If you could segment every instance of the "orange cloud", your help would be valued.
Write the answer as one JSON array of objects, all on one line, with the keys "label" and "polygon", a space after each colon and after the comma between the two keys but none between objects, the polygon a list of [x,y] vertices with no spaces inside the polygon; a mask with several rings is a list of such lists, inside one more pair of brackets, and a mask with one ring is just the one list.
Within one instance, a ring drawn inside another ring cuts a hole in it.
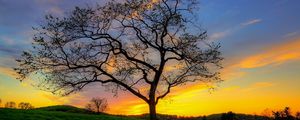
[{"label": "orange cloud", "polygon": [[[181,86],[176,88],[172,88],[172,92],[164,99],[159,102],[157,106],[157,112],[167,114],[188,115],[192,115],[207,114],[219,112],[225,112],[229,110],[233,110],[240,111],[247,113],[251,113],[255,110],[262,110],[268,107],[280,108],[276,105],[284,100],[278,98],[278,96],[284,96],[275,94],[268,96],[263,95],[268,91],[264,88],[273,89],[276,84],[271,81],[259,81],[242,88],[242,87],[235,85],[228,86],[211,94],[206,90],[210,87],[207,85],[198,83]],[[276,65],[281,64],[288,61],[297,60],[300,58],[300,38],[292,40],[288,40],[282,44],[278,44],[267,47],[263,52],[256,54],[243,58],[237,58],[232,60],[233,62],[226,65],[222,72],[222,78],[226,80],[230,80],[234,78],[240,78],[244,76],[246,72],[241,71],[241,68],[252,68],[261,67],[269,65]],[[114,106],[110,113],[134,114],[140,114],[148,112],[148,105],[134,97],[126,99],[122,99],[121,102]],[[176,69],[177,66],[167,66],[166,70],[168,71]],[[297,105],[293,100],[289,103]],[[258,90],[263,92],[261,93],[256,93]],[[247,104],[247,107],[244,106]]]},{"label": "orange cloud", "polygon": [[245,88],[239,88],[241,89],[238,91],[246,92],[244,93],[256,90],[260,90],[266,88],[273,87],[277,84],[272,82],[268,82],[262,81],[264,82],[257,82],[252,84]]},{"label": "orange cloud", "polygon": [[300,38],[297,38],[297,39],[285,41],[285,43],[281,44],[277,44],[269,47],[264,51],[258,54],[253,55],[246,58],[241,61],[239,65],[242,68],[252,68],[263,67],[269,65],[278,65],[288,61],[299,60],[300,58]]},{"label": "orange cloud", "polygon": [[251,86],[255,88],[267,87],[274,86],[274,83],[268,82],[258,82],[256,83],[255,83]]},{"label": "orange cloud", "polygon": [[6,75],[10,77],[15,78],[17,74],[15,72],[12,68],[2,67],[0,65],[0,74]]},{"label": "orange cloud", "polygon": [[51,101],[51,104],[67,104],[71,103],[71,100],[76,98],[77,99],[84,99],[82,98],[84,97],[79,94],[73,94],[66,96],[62,97],[62,96],[51,94],[53,93],[42,91],[38,91],[37,94],[38,98],[43,99],[46,101],[46,100]]},{"label": "orange cloud", "polygon": [[242,71],[239,70],[239,66],[235,64],[230,65],[226,66],[225,65],[224,69],[221,70],[221,77],[222,79],[228,81],[226,80],[231,80],[235,78],[236,80],[236,78],[240,78],[244,76],[245,76],[246,73]]}]

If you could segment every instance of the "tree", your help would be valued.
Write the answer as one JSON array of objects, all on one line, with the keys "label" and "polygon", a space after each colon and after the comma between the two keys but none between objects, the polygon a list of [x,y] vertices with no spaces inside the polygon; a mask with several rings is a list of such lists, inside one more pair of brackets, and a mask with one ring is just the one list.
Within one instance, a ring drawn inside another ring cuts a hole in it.
[{"label": "tree", "polygon": [[236,114],[231,111],[230,111],[226,113],[223,113],[221,116],[221,120],[236,120]]},{"label": "tree", "polygon": [[202,84],[220,82],[219,73],[220,63],[222,59],[219,49],[221,45],[206,41],[207,36],[207,32],[198,27],[196,21],[194,12],[198,5],[196,0],[127,0],[123,2],[110,1],[103,6],[88,7],[82,8],[77,7],[69,14],[61,18],[50,15],[46,16],[45,24],[35,29],[38,33],[34,36],[33,49],[28,51],[24,51],[22,55],[17,61],[20,66],[14,69],[19,73],[21,81],[34,74],[40,77],[42,89],[53,91],[51,92],[64,95],[79,91],[87,85],[95,83],[101,83],[116,94],[120,90],[128,91],[144,101],[149,105],[150,119],[152,120],[156,119],[156,104],[170,93],[171,88],[189,83]]},{"label": "tree", "polygon": [[272,117],[272,110],[268,108],[267,108],[263,110],[261,114],[262,116],[271,117]]},{"label": "tree", "polygon": [[102,112],[104,112],[108,107],[107,100],[103,98],[92,98],[88,104],[86,106],[87,110],[99,113]]},{"label": "tree", "polygon": [[207,120],[207,117],[204,115],[202,118],[202,120]]},{"label": "tree", "polygon": [[21,109],[25,109],[26,110],[35,108],[29,103],[25,102],[22,102],[18,104],[18,107]]},{"label": "tree", "polygon": [[297,112],[295,116],[296,120],[300,120],[300,112]]},{"label": "tree", "polygon": [[0,98],[0,108],[1,106],[2,100]]},{"label": "tree", "polygon": [[289,107],[285,107],[285,109],[283,111],[283,115],[285,118],[285,120],[294,120],[294,118],[291,113],[291,111]]},{"label": "tree", "polygon": [[285,109],[280,111],[273,111],[274,120],[294,120],[294,117],[292,115],[289,107],[285,107]]},{"label": "tree", "polygon": [[12,101],[11,101],[9,103],[8,101],[5,105],[5,108],[16,108],[16,103]]}]

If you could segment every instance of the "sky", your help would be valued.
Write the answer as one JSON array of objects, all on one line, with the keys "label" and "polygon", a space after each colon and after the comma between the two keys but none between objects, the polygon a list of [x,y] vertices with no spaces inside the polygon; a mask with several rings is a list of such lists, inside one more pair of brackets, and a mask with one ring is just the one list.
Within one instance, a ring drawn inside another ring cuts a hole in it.
[{"label": "sky", "polygon": [[[200,0],[201,4],[197,12],[200,25],[209,32],[209,40],[218,42],[222,45],[221,50],[225,59],[223,63],[224,68],[221,71],[223,82],[215,85],[215,90],[208,90],[205,85],[198,84],[183,86],[173,89],[169,95],[156,106],[159,113],[189,116],[205,115],[230,111],[241,113],[260,114],[267,109],[276,110],[281,109],[287,106],[291,107],[292,111],[300,111],[300,73],[300,13],[299,0],[223,0]],[[80,92],[64,97],[54,95],[48,92],[42,91],[33,86],[36,80],[29,80],[21,82],[16,79],[16,75],[12,69],[16,64],[15,59],[19,57],[22,51],[30,48],[32,39],[34,33],[32,29],[42,23],[45,14],[53,14],[58,16],[62,16],[75,7],[73,6],[85,6],[89,4],[104,4],[106,0],[0,0],[0,98],[3,101],[1,107],[6,101],[25,102],[30,102],[36,107],[64,104],[80,107],[84,107],[87,101],[93,97],[102,97],[107,99],[109,106],[108,113],[117,114],[139,114],[148,112],[148,107],[145,103],[129,93],[119,92],[118,97],[96,84],[87,88]]]}]

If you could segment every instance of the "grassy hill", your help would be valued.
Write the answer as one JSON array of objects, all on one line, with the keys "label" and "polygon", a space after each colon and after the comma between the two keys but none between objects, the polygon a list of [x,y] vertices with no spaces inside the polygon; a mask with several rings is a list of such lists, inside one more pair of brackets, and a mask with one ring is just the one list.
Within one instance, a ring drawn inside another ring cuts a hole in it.
[{"label": "grassy hill", "polygon": [[70,106],[49,106],[51,107],[36,108],[38,109],[28,110],[10,109],[4,108],[0,108],[0,120],[140,120],[142,119],[119,116],[110,115],[106,114],[93,114],[83,109],[78,108]]},{"label": "grassy hill", "polygon": [[[9,109],[7,108],[0,108],[0,120],[145,120],[150,116],[146,114],[134,116],[122,116],[110,115],[105,113],[95,114],[83,109],[71,106],[61,105],[57,105],[59,106],[53,106],[37,108],[32,110]],[[222,113],[220,114],[215,114],[204,117],[179,117],[175,115],[168,115],[158,114],[158,118],[160,118],[160,120],[222,120],[222,117],[226,116],[230,118],[226,118],[224,119],[229,119],[231,120],[232,114],[234,118],[234,120],[270,120],[270,118],[265,117],[261,116],[257,116],[244,114],[226,113]]]},{"label": "grassy hill", "polygon": [[73,106],[67,105],[57,105],[55,106],[51,106],[36,108],[35,110],[50,111],[58,111],[62,112],[75,113],[86,113],[84,114],[89,113],[91,114],[91,112],[86,110],[87,109],[78,108]]},{"label": "grassy hill", "polygon": [[[225,113],[221,113],[219,114],[214,114],[206,116],[194,117],[185,117],[181,116],[171,115],[158,114],[158,116],[159,120],[272,120],[272,119],[268,117],[255,115],[243,114],[237,114],[235,113],[231,114]],[[140,115],[136,117],[141,118],[145,120],[146,120],[147,117],[148,119],[148,115],[146,114],[144,115]]]},{"label": "grassy hill", "polygon": [[[237,114],[235,113],[231,114],[225,113],[221,113],[219,114],[214,114],[207,116],[205,120],[220,120],[224,119],[233,120],[231,119],[236,120],[272,120],[268,117],[255,115],[243,114]],[[201,120],[203,119],[198,119]]]}]

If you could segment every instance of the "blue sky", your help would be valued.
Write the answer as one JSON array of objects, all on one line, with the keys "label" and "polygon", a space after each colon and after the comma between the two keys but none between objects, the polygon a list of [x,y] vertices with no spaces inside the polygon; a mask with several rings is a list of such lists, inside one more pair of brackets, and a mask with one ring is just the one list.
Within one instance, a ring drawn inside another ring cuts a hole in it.
[{"label": "blue sky", "polygon": [[[297,35],[300,25],[298,23],[300,16],[296,11],[300,10],[298,6],[300,1],[294,0],[280,0],[282,1],[265,0],[261,1],[245,0],[233,1],[235,0],[201,0],[201,6],[199,10],[199,19],[200,23],[209,33],[211,35],[219,33],[219,37],[217,37],[221,42],[225,51],[229,50],[231,54],[234,53],[230,48],[235,47],[238,49],[241,47],[249,49],[266,45],[272,43],[281,42],[283,41],[282,37],[289,34]],[[1,55],[9,55],[19,53],[19,51],[30,46],[30,40],[32,36],[32,27],[35,27],[42,23],[44,15],[51,13],[57,15],[62,15],[71,10],[75,6],[84,6],[88,4],[92,5],[96,3],[101,4],[104,2],[100,0],[77,0],[73,1],[67,0],[24,0],[20,1],[12,0],[0,0],[0,14],[1,16],[0,21]],[[255,23],[250,25],[243,25],[252,20],[259,20]]]}]

